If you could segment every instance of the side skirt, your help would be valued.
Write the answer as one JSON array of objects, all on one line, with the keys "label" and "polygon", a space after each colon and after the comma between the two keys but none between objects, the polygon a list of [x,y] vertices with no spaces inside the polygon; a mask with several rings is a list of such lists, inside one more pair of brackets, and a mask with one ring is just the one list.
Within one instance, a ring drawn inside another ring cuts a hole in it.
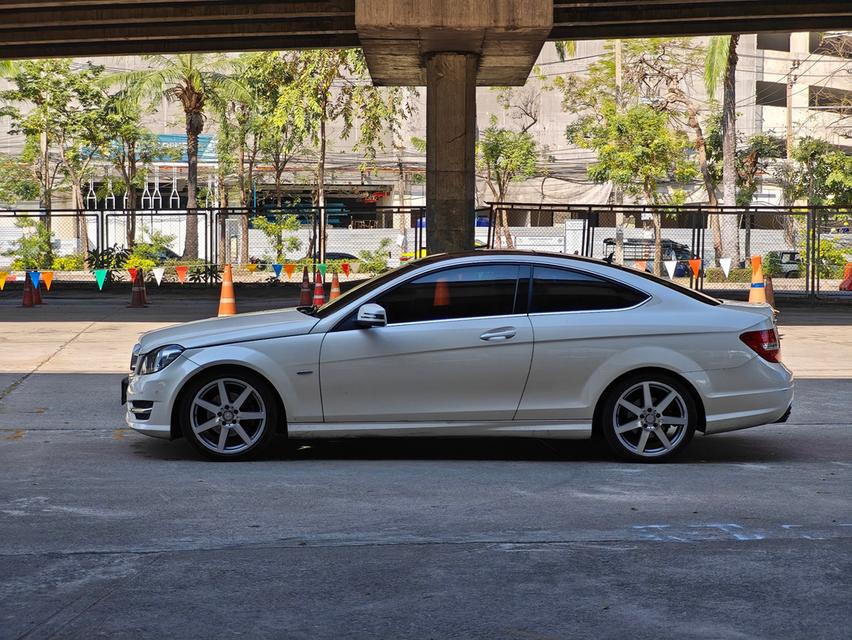
[{"label": "side skirt", "polygon": [[386,423],[368,422],[333,423],[289,423],[287,427],[288,434],[293,437],[318,438],[419,436],[424,437],[448,437],[452,436],[467,437],[492,436],[576,439],[589,439],[592,434],[591,422],[537,421],[497,421],[475,422],[468,421],[420,422],[390,422]]}]

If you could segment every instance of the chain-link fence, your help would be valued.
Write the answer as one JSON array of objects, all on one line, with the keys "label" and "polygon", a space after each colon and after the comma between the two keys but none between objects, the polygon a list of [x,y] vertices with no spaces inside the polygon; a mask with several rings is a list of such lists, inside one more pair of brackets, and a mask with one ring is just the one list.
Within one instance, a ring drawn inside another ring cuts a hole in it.
[{"label": "chain-link fence", "polygon": [[[92,269],[110,268],[120,280],[126,267],[142,267],[149,273],[156,268],[164,279],[215,283],[221,265],[231,263],[238,283],[296,279],[306,266],[311,274],[321,266],[345,280],[363,278],[428,253],[424,207],[378,207],[357,212],[342,206],[321,208],[299,205],[286,208],[106,211],[0,211],[0,271],[52,270],[57,281],[93,281]],[[761,256],[763,273],[772,277],[776,293],[815,296],[852,295],[843,289],[852,257],[852,213],[849,209],[825,207],[772,207],[640,206],[504,203],[475,211],[475,234],[477,247],[543,251],[596,257],[657,273],[691,287],[714,292],[747,292],[752,279],[751,256]]]}]

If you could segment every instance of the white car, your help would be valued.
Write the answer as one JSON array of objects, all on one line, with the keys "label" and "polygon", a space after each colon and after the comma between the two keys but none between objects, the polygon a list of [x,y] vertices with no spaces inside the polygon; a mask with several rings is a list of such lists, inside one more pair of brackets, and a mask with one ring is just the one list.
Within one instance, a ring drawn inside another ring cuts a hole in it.
[{"label": "white car", "polygon": [[780,361],[780,347],[771,306],[721,301],[638,271],[580,257],[520,252],[477,252],[423,258],[359,285],[326,306],[278,310],[193,322],[146,333],[134,349],[130,376],[122,383],[128,426],[145,434],[167,438],[187,437],[202,454],[215,459],[242,459],[266,450],[278,434],[302,438],[357,436],[517,436],[578,439],[601,435],[618,456],[636,460],[662,460],[683,449],[696,431],[712,434],[786,420],[793,397],[793,375]]}]

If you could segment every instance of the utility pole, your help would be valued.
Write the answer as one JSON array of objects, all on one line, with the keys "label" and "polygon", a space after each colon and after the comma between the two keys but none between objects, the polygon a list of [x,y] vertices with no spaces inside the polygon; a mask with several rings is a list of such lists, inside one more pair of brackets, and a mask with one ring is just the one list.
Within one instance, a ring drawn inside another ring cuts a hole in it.
[{"label": "utility pole", "polygon": [[796,58],[792,63],[791,69],[788,75],[788,80],[786,90],[786,154],[787,160],[792,160],[794,138],[793,133],[793,87],[798,77],[793,73],[799,66],[802,62]]},{"label": "utility pole", "polygon": [[[614,185],[614,202],[617,208],[615,214],[616,238],[614,260],[616,264],[623,265],[624,261],[624,214],[621,208],[623,204],[623,194],[620,186]],[[619,113],[622,108],[623,74],[623,42],[620,38],[615,41],[615,76],[616,90],[615,95],[616,109]]]}]

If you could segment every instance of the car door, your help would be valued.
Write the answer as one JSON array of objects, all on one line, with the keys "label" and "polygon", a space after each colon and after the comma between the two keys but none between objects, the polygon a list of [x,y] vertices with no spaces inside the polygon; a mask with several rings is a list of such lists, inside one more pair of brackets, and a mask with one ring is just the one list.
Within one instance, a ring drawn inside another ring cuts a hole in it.
[{"label": "car door", "polygon": [[327,334],[321,347],[320,370],[324,418],[326,422],[399,422],[511,420],[517,409],[528,374],[532,353],[532,328],[525,312],[529,267],[512,264],[479,264],[441,269],[417,277],[369,300],[386,309],[388,326],[358,329],[350,317]]},{"label": "car door", "polygon": [[596,390],[589,388],[587,383],[597,369],[614,355],[635,345],[636,328],[624,311],[641,304],[648,299],[647,294],[602,277],[577,270],[552,267],[535,266],[533,270],[529,315],[535,335],[534,353],[527,385],[516,416],[516,420],[591,420]]}]

